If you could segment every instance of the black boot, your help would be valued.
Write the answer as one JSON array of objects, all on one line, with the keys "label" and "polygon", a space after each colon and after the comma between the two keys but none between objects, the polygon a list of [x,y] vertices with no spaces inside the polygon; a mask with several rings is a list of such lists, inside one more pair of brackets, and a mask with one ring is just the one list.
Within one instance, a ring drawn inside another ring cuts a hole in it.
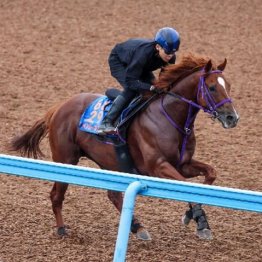
[{"label": "black boot", "polygon": [[118,95],[114,101],[109,111],[103,120],[98,130],[97,131],[99,135],[111,134],[115,133],[115,128],[113,124],[123,109],[126,105],[128,101],[121,95]]}]

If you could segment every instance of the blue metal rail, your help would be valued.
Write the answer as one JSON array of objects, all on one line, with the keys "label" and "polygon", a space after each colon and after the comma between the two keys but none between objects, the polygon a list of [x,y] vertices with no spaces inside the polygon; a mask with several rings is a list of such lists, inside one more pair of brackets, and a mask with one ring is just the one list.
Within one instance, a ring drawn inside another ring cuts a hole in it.
[{"label": "blue metal rail", "polygon": [[194,183],[176,181],[129,174],[77,166],[62,164],[39,160],[30,159],[0,154],[0,173],[16,175],[52,181],[55,181],[96,188],[126,192],[123,205],[123,209],[120,221],[118,237],[115,251],[114,262],[125,261],[125,256],[127,248],[129,232],[135,203],[135,198],[137,194],[148,196],[175,200],[189,202],[193,202],[222,207],[258,212],[262,212],[262,192],[257,192],[246,190],[242,190],[215,186],[211,186]]}]

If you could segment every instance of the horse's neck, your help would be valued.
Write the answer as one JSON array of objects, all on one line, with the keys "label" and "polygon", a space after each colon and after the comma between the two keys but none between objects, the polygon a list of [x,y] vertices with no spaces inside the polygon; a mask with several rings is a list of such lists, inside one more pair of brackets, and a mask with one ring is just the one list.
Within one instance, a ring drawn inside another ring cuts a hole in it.
[{"label": "horse's neck", "polygon": [[[199,72],[195,72],[179,82],[169,91],[172,93],[177,94],[182,97],[185,98],[190,101],[197,102],[197,93],[199,78]],[[188,116],[189,104],[185,102],[170,95],[166,95],[164,99],[163,104],[169,115],[174,118],[178,122],[181,124],[185,122],[185,121]],[[192,113],[197,110],[194,108],[192,108],[193,111]]]},{"label": "horse's neck", "polygon": [[172,87],[170,91],[183,97],[194,102],[197,102],[197,91],[198,87],[199,79],[201,72],[197,71],[199,72],[195,72],[189,75]]}]

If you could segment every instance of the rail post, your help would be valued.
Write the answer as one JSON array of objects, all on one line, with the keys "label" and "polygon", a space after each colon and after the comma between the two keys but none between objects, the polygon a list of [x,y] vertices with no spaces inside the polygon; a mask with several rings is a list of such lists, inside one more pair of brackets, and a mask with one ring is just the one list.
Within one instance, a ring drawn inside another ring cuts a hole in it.
[{"label": "rail post", "polygon": [[134,212],[135,200],[138,193],[146,189],[146,186],[144,185],[139,181],[135,181],[130,184],[127,188],[125,192],[120,220],[117,239],[115,249],[114,258],[113,262],[124,262],[125,260],[128,244],[129,235],[130,231],[133,214]]}]

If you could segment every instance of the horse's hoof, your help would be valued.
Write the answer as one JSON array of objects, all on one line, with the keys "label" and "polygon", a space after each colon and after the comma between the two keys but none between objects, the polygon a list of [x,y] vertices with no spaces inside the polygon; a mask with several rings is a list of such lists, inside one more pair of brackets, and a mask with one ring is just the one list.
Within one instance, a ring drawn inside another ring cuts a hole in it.
[{"label": "horse's hoof", "polygon": [[66,227],[60,227],[57,229],[57,233],[59,237],[64,237],[68,235],[66,229]]},{"label": "horse's hoof", "polygon": [[197,230],[196,234],[200,239],[211,240],[213,239],[212,233],[210,229],[204,229],[200,230]]},{"label": "horse's hoof", "polygon": [[182,216],[182,224],[186,226],[188,226],[191,220],[192,219],[187,216],[186,215],[186,214]]},{"label": "horse's hoof", "polygon": [[151,241],[152,239],[150,235],[147,230],[146,230],[142,228],[143,229],[139,229],[136,234],[137,239],[145,241]]}]

